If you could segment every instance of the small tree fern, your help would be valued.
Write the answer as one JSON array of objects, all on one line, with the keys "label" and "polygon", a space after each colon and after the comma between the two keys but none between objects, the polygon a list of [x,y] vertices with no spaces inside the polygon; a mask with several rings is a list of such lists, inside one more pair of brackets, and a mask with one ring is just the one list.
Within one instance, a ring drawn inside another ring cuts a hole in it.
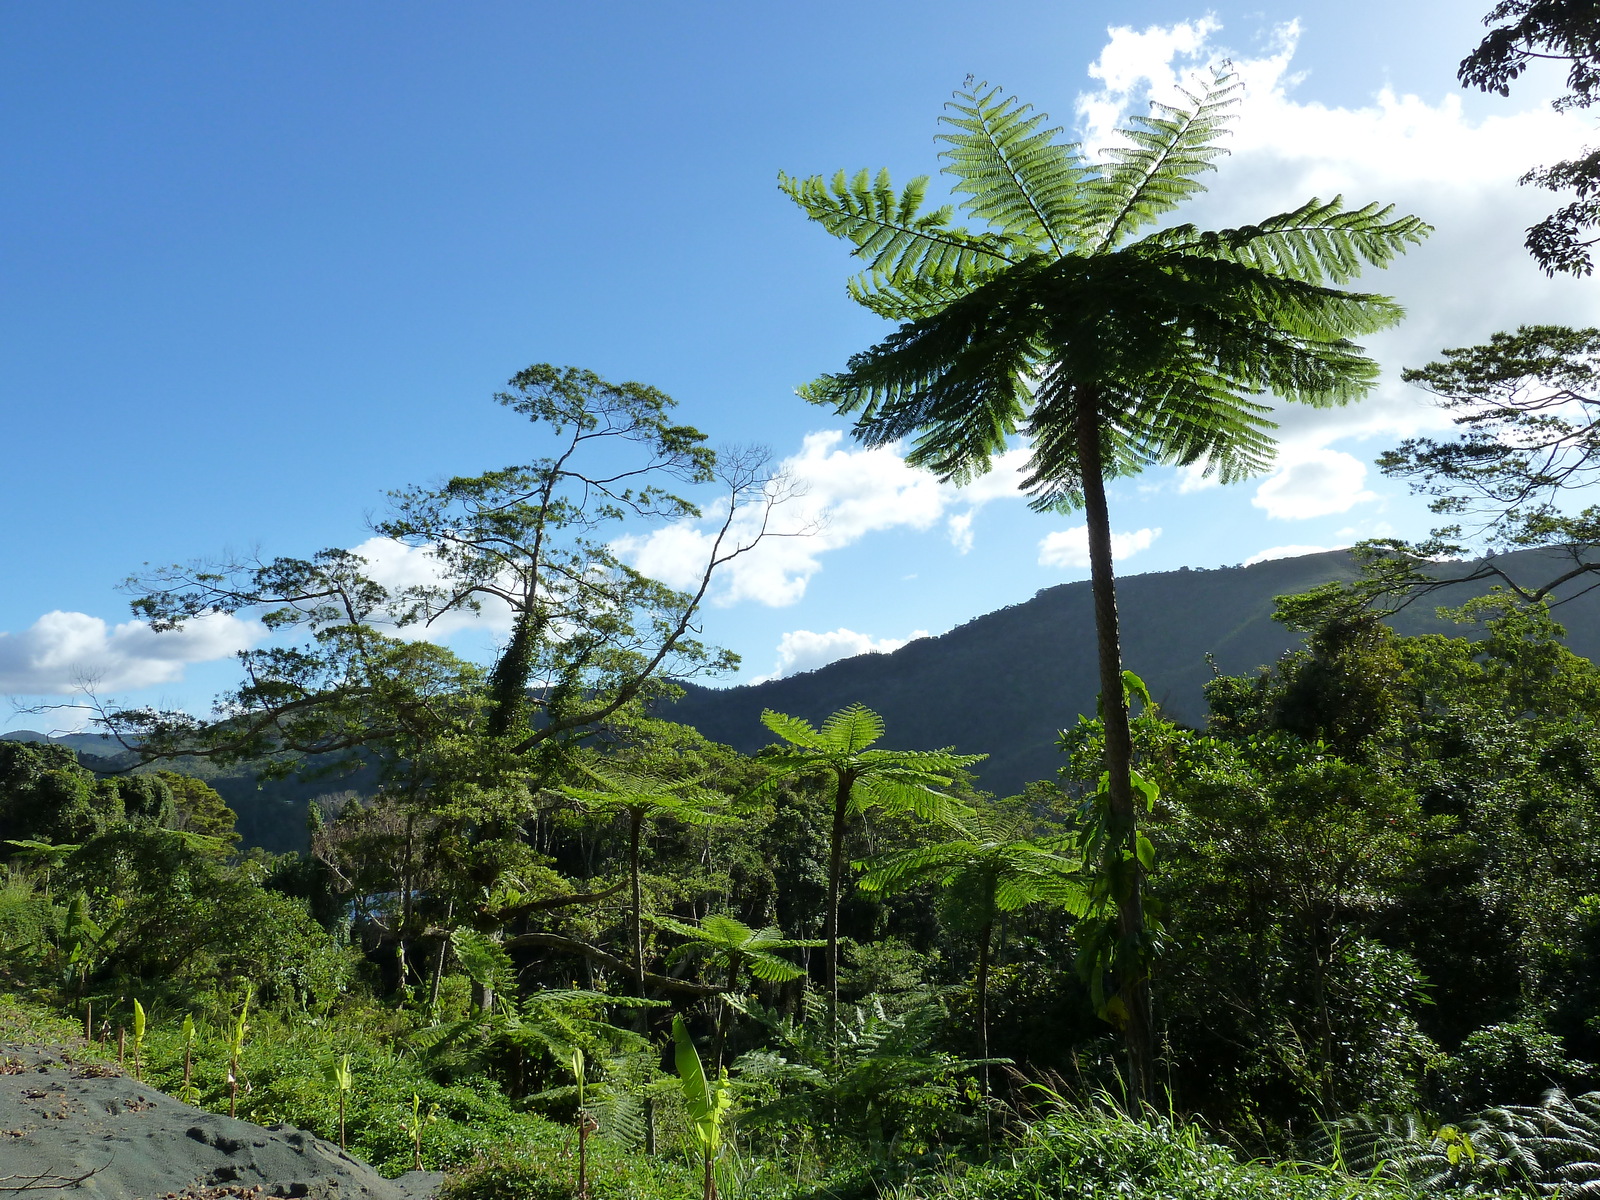
[{"label": "small tree fern", "polygon": [[896,751],[873,748],[885,733],[881,716],[858,703],[834,712],[819,729],[804,719],[764,709],[761,720],[788,745],[761,759],[769,774],[748,794],[757,794],[794,775],[821,775],[826,781],[832,814],[829,846],[827,903],[824,916],[830,1029],[838,1022],[838,918],[840,886],[844,870],[844,843],[849,821],[877,807],[890,812],[910,812],[926,820],[948,820],[971,811],[945,793],[965,769],[988,757],[984,755],[959,755],[948,749],[935,751]]},{"label": "small tree fern", "polygon": [[884,894],[931,881],[973,908],[968,916],[976,922],[978,951],[974,982],[975,1011],[981,1058],[989,1058],[987,996],[994,923],[999,914],[1013,912],[1036,903],[1054,904],[1081,918],[1089,909],[1090,897],[1079,877],[1082,859],[1067,850],[1069,839],[1031,842],[1003,822],[975,818],[961,824],[962,838],[883,855],[855,866],[866,871],[857,885],[864,891]]}]

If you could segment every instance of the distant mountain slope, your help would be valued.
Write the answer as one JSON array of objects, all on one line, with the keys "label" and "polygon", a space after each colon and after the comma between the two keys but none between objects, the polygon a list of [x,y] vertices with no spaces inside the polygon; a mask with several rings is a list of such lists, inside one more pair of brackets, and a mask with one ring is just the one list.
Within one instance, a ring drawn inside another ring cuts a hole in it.
[{"label": "distant mountain slope", "polygon": [[[1053,778],[1060,763],[1054,743],[1058,729],[1093,711],[1098,687],[1090,587],[1081,581],[1040,591],[1032,600],[982,616],[937,637],[916,640],[889,654],[869,654],[839,661],[808,673],[755,685],[718,689],[689,685],[685,696],[660,714],[697,728],[707,737],[751,753],[773,740],[758,719],[764,707],[817,720],[856,700],[884,715],[890,746],[923,749],[952,745],[961,752],[991,755],[978,771],[983,785],[1001,795],[1014,793],[1031,780]],[[1249,673],[1298,644],[1299,638],[1270,619],[1276,597],[1360,574],[1347,552],[1336,551],[1239,567],[1130,575],[1118,582],[1125,664],[1142,676],[1169,715],[1195,725],[1205,718],[1202,685],[1211,676],[1208,653],[1223,673]],[[1600,593],[1590,593],[1558,608],[1572,650],[1591,658],[1600,653]],[[1461,636],[1462,628],[1433,616],[1437,603],[1460,604],[1474,593],[1460,587],[1413,606],[1396,623],[1405,634],[1435,631]],[[1546,556],[1526,552],[1503,558],[1517,580],[1542,581],[1556,574]]]},{"label": "distant mountain slope", "polygon": [[66,746],[81,757],[115,759],[124,753],[123,747],[108,735],[83,733],[52,735],[34,731],[21,730],[0,734],[0,740],[35,742],[46,742]]}]

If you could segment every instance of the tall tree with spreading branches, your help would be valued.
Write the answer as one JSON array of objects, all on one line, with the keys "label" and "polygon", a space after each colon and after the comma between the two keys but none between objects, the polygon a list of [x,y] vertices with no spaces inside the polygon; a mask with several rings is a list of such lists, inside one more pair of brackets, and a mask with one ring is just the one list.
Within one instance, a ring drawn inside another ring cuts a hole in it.
[{"label": "tall tree with spreading branches", "polygon": [[[1366,393],[1379,369],[1352,339],[1393,325],[1403,312],[1390,298],[1343,288],[1366,266],[1385,266],[1430,231],[1422,221],[1373,204],[1349,210],[1340,198],[1315,200],[1252,225],[1212,231],[1176,223],[1149,230],[1204,187],[1238,84],[1221,73],[1183,108],[1159,104],[1121,130],[1122,141],[1093,162],[1027,105],[983,84],[955,94],[939,136],[961,205],[981,228],[958,226],[951,204],[925,211],[926,177],[895,190],[887,172],[780,179],[780,186],[809,216],[849,243],[868,267],[848,285],[853,299],[899,326],[885,339],[803,389],[805,397],[856,417],[856,438],[875,446],[911,439],[908,461],[959,483],[984,473],[1018,435],[1031,447],[1025,485],[1040,511],[1085,510],[1106,731],[1107,800],[1131,860],[1136,853],[1130,734],[1123,688],[1106,483],[1154,465],[1194,466],[1229,483],[1265,469],[1274,455],[1266,393],[1319,407],[1346,403]],[[1152,1042],[1147,982],[1140,970],[1123,982],[1132,1095],[1140,1105],[1151,1084]],[[1138,869],[1116,898],[1121,939],[1134,954],[1145,937]]]},{"label": "tall tree with spreading branches", "polygon": [[[1534,63],[1550,60],[1567,66],[1567,91],[1551,103],[1557,111],[1588,109],[1600,99],[1600,7],[1591,0],[1500,0],[1483,19],[1489,30],[1481,42],[1458,66],[1460,84],[1508,97],[1511,85]],[[1518,181],[1555,192],[1570,192],[1574,198],[1526,230],[1525,245],[1540,267],[1553,278],[1559,272],[1583,277],[1593,272],[1592,251],[1600,221],[1600,147],[1582,149],[1576,157],[1529,170]]]}]

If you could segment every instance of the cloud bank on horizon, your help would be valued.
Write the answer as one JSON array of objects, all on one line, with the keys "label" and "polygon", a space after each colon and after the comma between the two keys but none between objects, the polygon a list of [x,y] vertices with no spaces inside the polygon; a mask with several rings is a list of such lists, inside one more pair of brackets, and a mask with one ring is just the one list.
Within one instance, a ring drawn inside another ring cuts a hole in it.
[{"label": "cloud bank on horizon", "polygon": [[[1297,22],[1272,29],[1264,54],[1230,53],[1217,18],[1208,16],[1163,26],[1112,26],[1075,105],[1079,131],[1091,152],[1108,144],[1120,122],[1150,99],[1172,100],[1226,60],[1244,83],[1227,148],[1209,192],[1190,202],[1181,217],[1210,228],[1250,223],[1318,196],[1343,195],[1353,207],[1376,198],[1429,220],[1437,232],[1374,282],[1410,308],[1408,321],[1370,341],[1385,376],[1368,401],[1343,409],[1280,408],[1280,453],[1271,473],[1254,488],[1248,504],[1274,525],[1342,513],[1380,512],[1384,501],[1366,464],[1373,439],[1392,441],[1449,423],[1399,378],[1399,369],[1523,323],[1600,324],[1600,300],[1583,280],[1547,280],[1527,258],[1521,232],[1548,208],[1549,197],[1515,182],[1528,167],[1565,156],[1589,134],[1579,115],[1552,112],[1543,97],[1519,96],[1480,121],[1469,120],[1451,81],[1441,81],[1438,101],[1384,89],[1363,107],[1339,107],[1300,97],[1308,81],[1292,67],[1301,32]],[[828,555],[879,534],[939,532],[962,555],[974,547],[974,513],[989,503],[1015,499],[1025,450],[1015,450],[968,488],[954,488],[908,466],[896,448],[855,448],[838,429],[810,432],[783,464],[799,493],[780,515],[786,530],[807,535],[774,537],[733,564],[716,587],[715,605],[799,606]],[[99,687],[132,690],[180,680],[186,665],[228,656],[260,639],[251,623],[218,617],[160,636],[134,621],[113,627],[85,613],[52,612],[21,633],[0,635],[0,693],[68,694],[92,679]],[[696,580],[710,534],[703,523],[684,522],[616,543],[633,566],[672,585]],[[775,675],[811,669],[843,656],[895,648],[905,641],[841,627],[828,633],[790,630],[778,641]],[[372,540],[362,545],[381,577],[399,582],[428,572],[427,552]],[[1040,566],[1077,572],[1088,564],[1081,525],[1049,532],[1037,543]],[[1182,495],[1215,485],[1193,471],[1152,473],[1153,485]],[[1118,532],[1117,555],[1124,560],[1152,546],[1160,528]],[[428,635],[442,639],[469,626],[497,629],[494,615],[452,617]],[[1324,548],[1292,542],[1259,550],[1247,563]]]}]

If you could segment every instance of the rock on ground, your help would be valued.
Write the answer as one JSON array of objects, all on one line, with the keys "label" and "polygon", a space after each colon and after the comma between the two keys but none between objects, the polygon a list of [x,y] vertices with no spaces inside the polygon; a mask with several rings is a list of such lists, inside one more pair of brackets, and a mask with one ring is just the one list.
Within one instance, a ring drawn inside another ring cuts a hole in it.
[{"label": "rock on ground", "polygon": [[416,1171],[391,1181],[330,1143],[286,1124],[267,1128],[190,1107],[106,1065],[78,1059],[71,1050],[0,1043],[0,1195],[21,1193],[101,1200],[221,1200],[231,1197],[302,1197],[313,1200],[426,1200],[436,1194],[442,1175]]}]

